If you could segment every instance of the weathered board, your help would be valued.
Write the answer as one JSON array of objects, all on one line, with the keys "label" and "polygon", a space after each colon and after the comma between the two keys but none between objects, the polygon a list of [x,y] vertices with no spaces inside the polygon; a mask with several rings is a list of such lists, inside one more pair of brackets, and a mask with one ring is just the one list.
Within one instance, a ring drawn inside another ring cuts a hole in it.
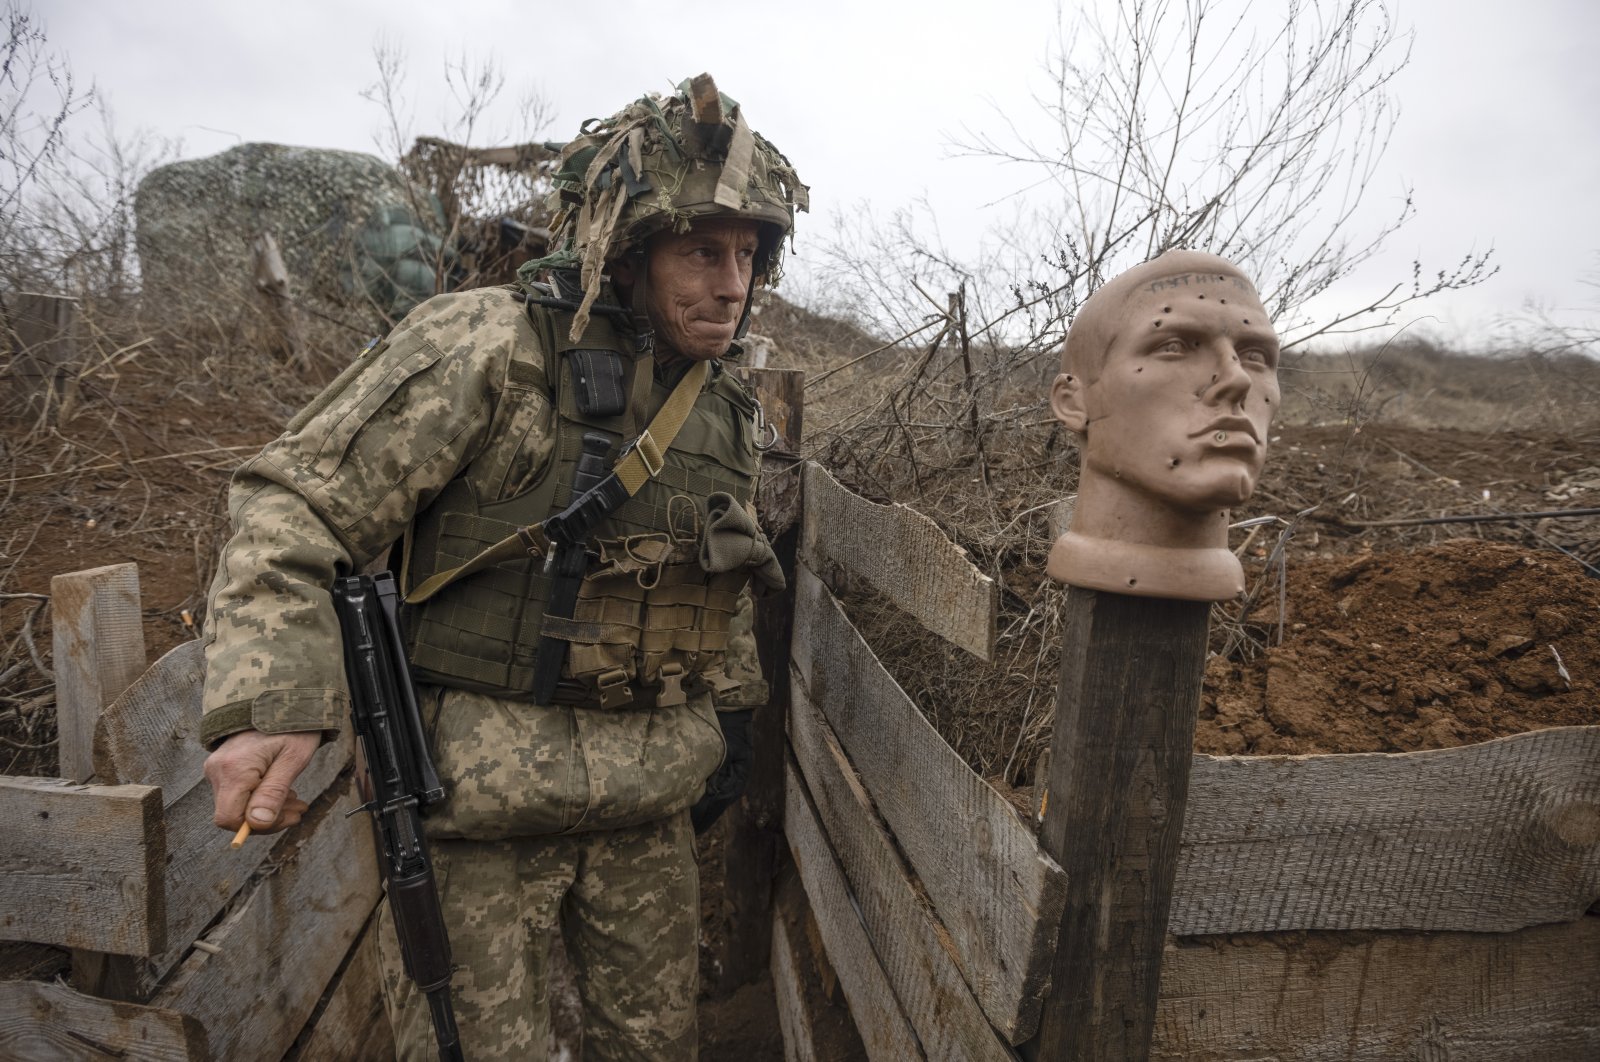
[{"label": "weathered board", "polygon": [[130,684],[100,716],[94,732],[94,770],[99,780],[109,783],[132,783],[162,786],[165,804],[170,807],[202,780],[205,751],[199,742],[204,663],[202,642],[193,639],[174,648]]},{"label": "weathered board", "polygon": [[1453,749],[1400,754],[1194,758],[1170,931],[1181,935],[1303,929],[1420,929],[1495,932],[1578,918],[1600,895],[1600,726],[1548,729]]},{"label": "weathered board", "polygon": [[1534,927],[1503,934],[1445,933],[1322,933],[1185,940],[1168,943],[1152,1058],[1174,1062],[1285,1059],[1307,1062],[1382,1062],[1403,1058],[1439,1062],[1501,1062],[1515,1058],[1546,1062],[1587,1062],[1600,1056],[1600,918],[1590,916],[1573,923]]},{"label": "weathered board", "polygon": [[101,1059],[131,1062],[199,1062],[211,1058],[203,1028],[195,1019],[169,1010],[126,1003],[115,1003],[88,996],[60,984],[35,982],[0,982],[0,1058],[31,1062],[82,1062]]},{"label": "weathered board", "polygon": [[376,905],[381,889],[366,817],[347,817],[361,805],[349,775],[320,801],[274,852],[274,868],[205,939],[218,953],[195,950],[153,1001],[157,1006],[196,1017],[206,1029],[212,1052],[230,1062],[277,1062],[291,1045]]},{"label": "weathered board", "polygon": [[798,970],[800,963],[799,956],[781,911],[775,911],[771,949],[771,972],[777,1012],[784,1045],[785,1062],[824,1062],[818,1055],[812,1032],[814,1022],[807,1006],[807,992]]},{"label": "weathered board", "polygon": [[954,544],[929,518],[904,505],[881,505],[870,502],[841,486],[821,465],[806,463],[801,559],[816,572],[833,564],[865,580],[930,630],[982,659],[990,660],[994,648],[997,589],[994,581],[976,569],[964,549]]},{"label": "weathered board", "polygon": [[168,905],[164,883],[167,847],[162,818],[161,791],[155,787],[79,785],[60,779],[0,776],[0,940],[19,940],[128,955],[146,955],[165,946]]},{"label": "weathered board", "polygon": [[61,777],[74,781],[87,781],[94,775],[93,748],[95,730],[100,712],[146,669],[146,656],[141,617],[137,564],[122,563],[54,577],[51,582],[53,644]]},{"label": "weathered board", "polygon": [[[166,811],[167,844],[170,855],[166,868],[168,946],[149,961],[122,975],[133,998],[148,999],[160,980],[187,955],[197,937],[290,834],[252,835],[239,850],[230,847],[230,834],[213,824],[214,800],[210,785],[197,785]],[[339,739],[320,748],[296,782],[295,791],[302,799],[313,803],[349,763],[353,740],[347,730]]]},{"label": "weathered board", "polygon": [[817,920],[827,954],[838,975],[868,1055],[875,1062],[909,1062],[926,1057],[872,947],[839,864],[826,839],[796,765],[790,759],[786,773],[785,828],[794,860]]},{"label": "weathered board", "polygon": [[302,1032],[295,1049],[286,1056],[285,1062],[387,1062],[395,1057],[393,1034],[384,1005],[377,941],[378,919],[374,917],[368,920],[335,983],[330,986],[331,996],[310,1027]]},{"label": "weathered board", "polygon": [[884,669],[822,583],[803,566],[798,568],[793,662],[813,701],[823,712],[934,905],[989,1020],[1013,1042],[1030,1034],[1037,1022],[1066,893],[1066,880],[1059,866],[1039,849],[1035,836],[1010,805],[970,769],[937,732]]},{"label": "weathered board", "polygon": [[947,946],[948,934],[917,889],[838,742],[798,681],[792,687],[790,730],[795,756],[819,819],[855,900],[860,919],[894,993],[930,1057],[1003,1060],[1012,1057],[964,980],[959,957]]}]

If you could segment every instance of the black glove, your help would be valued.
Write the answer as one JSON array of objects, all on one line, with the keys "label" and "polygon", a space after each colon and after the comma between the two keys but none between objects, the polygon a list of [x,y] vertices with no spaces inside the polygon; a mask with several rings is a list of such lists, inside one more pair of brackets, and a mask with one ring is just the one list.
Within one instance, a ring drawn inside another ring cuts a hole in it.
[{"label": "black glove", "polygon": [[752,718],[754,709],[717,712],[727,750],[724,760],[708,782],[705,793],[691,809],[691,821],[696,834],[702,834],[743,794],[753,761]]}]

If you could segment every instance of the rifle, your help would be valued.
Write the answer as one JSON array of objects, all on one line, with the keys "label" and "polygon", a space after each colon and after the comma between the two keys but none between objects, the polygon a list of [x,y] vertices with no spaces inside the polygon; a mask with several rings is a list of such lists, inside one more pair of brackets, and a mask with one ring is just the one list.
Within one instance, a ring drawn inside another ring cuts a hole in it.
[{"label": "rifle", "polygon": [[445,796],[429,754],[398,623],[398,592],[392,573],[337,578],[332,594],[341,629],[345,670],[352,702],[352,721],[367,765],[362,790],[380,852],[380,862],[406,974],[426,994],[442,1062],[462,1062],[463,1057],[449,993],[453,964],[430,859],[421,826],[421,811]]}]

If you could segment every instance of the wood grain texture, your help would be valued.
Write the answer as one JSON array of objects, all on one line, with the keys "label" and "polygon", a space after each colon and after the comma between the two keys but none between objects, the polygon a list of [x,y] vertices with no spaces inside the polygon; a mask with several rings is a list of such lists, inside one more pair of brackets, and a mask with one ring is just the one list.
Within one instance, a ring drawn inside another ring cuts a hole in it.
[{"label": "wood grain texture", "polygon": [[984,660],[992,659],[998,596],[995,583],[972,564],[965,550],[955,544],[929,518],[904,505],[878,505],[845,489],[822,466],[807,462],[804,473],[805,504],[800,559],[815,571],[825,571],[831,563],[865,580],[931,631]]},{"label": "wood grain texture", "polygon": [[960,959],[949,943],[949,933],[933,913],[876,814],[862,784],[818,709],[810,704],[802,684],[794,684],[789,726],[795,757],[820,822],[856,902],[858,914],[891,987],[930,1058],[986,1059],[1001,1062],[1012,1057],[968,986],[973,971],[962,970]]},{"label": "wood grain texture", "polygon": [[301,1034],[294,1049],[285,1056],[285,1062],[385,1062],[395,1057],[393,1034],[384,1005],[377,940],[379,920],[372,916],[363,929],[335,983],[330,986],[331,995],[326,1005]]},{"label": "wood grain texture", "polygon": [[795,763],[791,760],[786,771],[786,831],[792,854],[830,960],[837,973],[869,1058],[876,1062],[912,1062],[926,1057],[871,945],[843,873],[827,841]]},{"label": "wood grain texture", "polygon": [[1183,935],[1274,930],[1403,928],[1497,932],[1580,917],[1600,896],[1600,727],[1571,727],[1532,732],[1460,748],[1412,753],[1271,757],[1195,757],[1170,931]]},{"label": "wood grain texture", "polygon": [[165,946],[167,907],[165,880],[167,846],[161,811],[161,791],[155,787],[78,785],[64,780],[0,776],[0,938],[129,955],[148,954]]},{"label": "wood grain texture", "polygon": [[1319,933],[1179,941],[1168,946],[1152,1057],[1167,1062],[1238,1062],[1277,1059],[1305,1062],[1387,1062],[1404,1059],[1426,1062],[1585,1062],[1600,1057],[1600,918],[1590,916],[1573,923],[1534,927],[1503,934],[1443,933]]},{"label": "wood grain texture", "polygon": [[103,782],[160,785],[163,790],[165,804],[170,807],[202,780],[206,751],[199,741],[204,664],[202,641],[192,640],[175,647],[135,679],[100,716],[94,732],[93,753],[95,775]]},{"label": "wood grain texture", "polygon": [[1041,851],[1033,833],[1012,808],[953,751],[879,663],[822,583],[803,566],[798,569],[793,662],[814,703],[821,709],[930,898],[988,1019],[1012,1041],[1030,1034],[1036,1024],[1055,944],[1055,929],[1066,903],[1066,879],[1059,865]]},{"label": "wood grain texture", "polygon": [[[231,832],[220,829],[213,824],[214,800],[209,784],[195,786],[166,811],[167,848],[171,854],[165,869],[167,908],[167,945],[164,950],[118,975],[129,987],[129,998],[147,1000],[170,971],[190,953],[194,941],[270,857],[274,859],[293,831],[251,836],[239,850],[230,848]],[[350,762],[353,738],[346,725],[338,740],[322,746],[296,781],[295,791],[305,801],[314,803]],[[370,831],[370,822],[363,816],[357,821],[362,830]],[[363,833],[361,838],[369,851],[372,847]]]},{"label": "wood grain texture", "polygon": [[193,1016],[205,1027],[213,1053],[232,1062],[277,1062],[289,1048],[377,903],[381,889],[366,816],[346,817],[361,805],[348,774],[288,834],[274,854],[274,871],[265,877],[205,939],[220,952],[194,951],[153,1001],[158,1006]]},{"label": "wood grain texture", "polygon": [[1061,668],[1050,760],[1049,802],[1039,834],[1040,847],[1061,862],[1069,883],[1051,974],[1052,993],[1042,1009],[1035,1046],[1041,1059],[1147,1059],[1155,1020],[1165,935],[1180,849],[1206,649],[1210,603],[1126,596],[1068,586],[1062,609]]},{"label": "wood grain texture", "polygon": [[800,959],[783,917],[773,918],[773,937],[771,947],[771,972],[777,1012],[784,1045],[785,1062],[827,1062],[819,1058],[812,1034],[814,1019],[807,1005],[807,992],[798,972]]},{"label": "wood grain texture", "polygon": [[200,1062],[211,1058],[203,1028],[193,1018],[167,1010],[133,1004],[112,1002],[85,995],[59,984],[35,982],[0,982],[0,1058],[31,1062],[86,1062],[115,1059],[124,1062]]},{"label": "wood grain texture", "polygon": [[93,747],[96,724],[102,711],[146,670],[146,653],[141,621],[139,583],[136,563],[122,563],[54,577],[50,583],[61,777],[74,781],[84,782],[94,776]]}]

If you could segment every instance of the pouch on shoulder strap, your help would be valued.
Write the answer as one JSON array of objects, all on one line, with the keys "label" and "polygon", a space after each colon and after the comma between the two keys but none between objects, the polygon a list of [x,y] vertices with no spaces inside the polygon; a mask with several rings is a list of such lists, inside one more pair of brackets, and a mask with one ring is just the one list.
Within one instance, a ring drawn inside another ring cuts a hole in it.
[{"label": "pouch on shoulder strap", "polygon": [[626,368],[622,354],[614,350],[577,348],[563,351],[570,364],[575,403],[580,413],[587,417],[613,417],[621,415],[628,407],[628,390],[626,384]]}]

